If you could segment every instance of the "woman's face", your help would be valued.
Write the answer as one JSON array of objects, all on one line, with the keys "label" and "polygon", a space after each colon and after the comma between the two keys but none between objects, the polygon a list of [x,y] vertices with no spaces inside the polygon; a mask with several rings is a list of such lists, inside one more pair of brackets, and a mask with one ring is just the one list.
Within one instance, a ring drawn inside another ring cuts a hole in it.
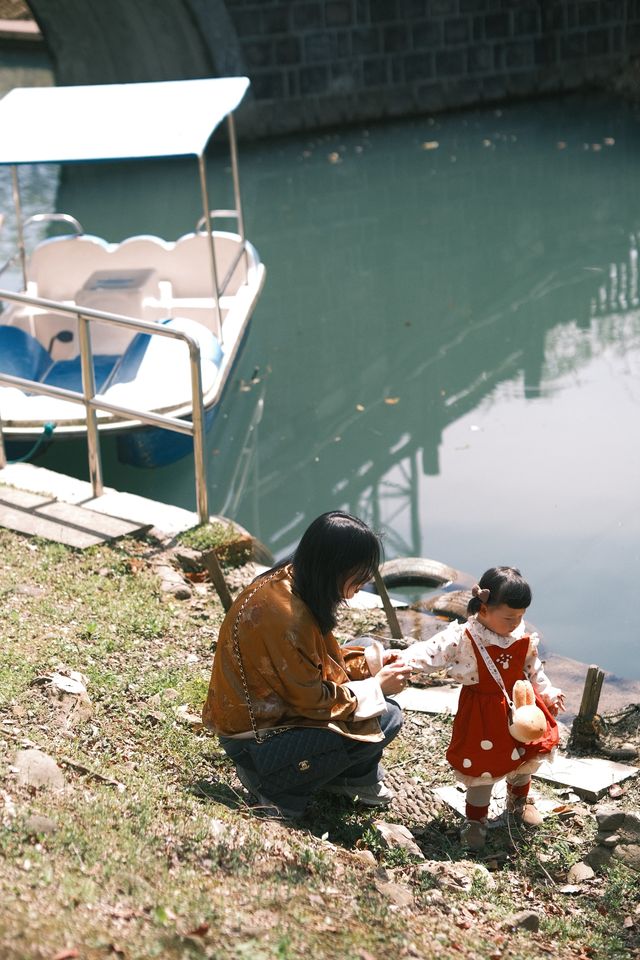
[{"label": "woman's face", "polygon": [[352,598],[358,590],[362,588],[367,583],[369,578],[363,580],[361,573],[355,573],[353,574],[347,575],[342,587],[341,592],[343,599],[348,600]]}]

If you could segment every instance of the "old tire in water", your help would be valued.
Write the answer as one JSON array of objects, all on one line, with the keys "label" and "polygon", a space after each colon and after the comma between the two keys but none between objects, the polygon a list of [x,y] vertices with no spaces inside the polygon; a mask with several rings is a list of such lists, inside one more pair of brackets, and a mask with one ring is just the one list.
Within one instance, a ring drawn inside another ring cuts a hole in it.
[{"label": "old tire in water", "polygon": [[380,567],[380,573],[385,586],[390,587],[422,585],[423,586],[440,586],[458,579],[459,575],[457,570],[441,562],[427,558],[415,557],[413,558],[398,558],[383,563]]}]

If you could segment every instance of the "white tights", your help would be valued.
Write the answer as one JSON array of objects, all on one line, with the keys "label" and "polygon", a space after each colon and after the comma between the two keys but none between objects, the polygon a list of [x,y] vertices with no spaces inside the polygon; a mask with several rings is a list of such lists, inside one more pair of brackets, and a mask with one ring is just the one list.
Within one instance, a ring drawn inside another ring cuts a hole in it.
[{"label": "white tights", "polygon": [[[489,805],[494,784],[490,783],[486,785],[482,784],[467,787],[466,802],[477,807],[484,807]],[[509,785],[516,787],[524,786],[530,782],[531,778],[531,774],[518,774],[515,772],[507,775],[505,779]]]}]

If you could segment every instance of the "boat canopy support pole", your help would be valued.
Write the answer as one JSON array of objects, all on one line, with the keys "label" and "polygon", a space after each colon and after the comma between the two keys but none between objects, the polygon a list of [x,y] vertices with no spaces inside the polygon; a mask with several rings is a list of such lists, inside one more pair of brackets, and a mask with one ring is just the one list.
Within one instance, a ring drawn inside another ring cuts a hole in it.
[{"label": "boat canopy support pole", "polygon": [[204,220],[209,241],[212,277],[213,293],[215,300],[215,333],[221,345],[222,343],[222,323],[219,288],[215,255],[214,243],[206,177],[206,168],[204,154],[198,155],[198,163],[203,209]]},{"label": "boat canopy support pole", "polygon": [[23,278],[23,290],[27,288],[26,254],[22,214],[21,198],[17,166],[11,166],[13,199],[17,225],[18,248]]},{"label": "boat canopy support pole", "polygon": [[239,179],[239,172],[237,146],[237,141],[233,114],[228,114],[228,127],[232,172],[233,187],[238,229],[238,233],[243,241],[245,240],[244,224]]},{"label": "boat canopy support pole", "polygon": [[7,464],[6,453],[5,448],[3,431],[2,424],[2,419],[0,415],[0,470],[5,468]]},{"label": "boat canopy support pole", "polygon": [[245,276],[248,272],[248,256],[245,245],[245,240],[244,223],[240,189],[237,145],[237,141],[234,118],[232,112],[227,117],[233,184],[235,210],[237,221],[238,232],[241,238],[244,252]]},{"label": "boat canopy support pole", "polygon": [[96,410],[89,401],[95,396],[95,382],[90,340],[89,319],[78,313],[78,326],[83,390],[85,401],[88,456],[90,478],[94,498],[100,497],[103,493],[103,479],[100,446],[98,435],[97,416]]},{"label": "boat canopy support pole", "polygon": [[192,413],[195,479],[196,487],[197,510],[200,524],[209,523],[208,498],[206,475],[205,450],[205,431],[201,368],[200,351],[198,345],[189,345],[190,356],[192,393]]}]

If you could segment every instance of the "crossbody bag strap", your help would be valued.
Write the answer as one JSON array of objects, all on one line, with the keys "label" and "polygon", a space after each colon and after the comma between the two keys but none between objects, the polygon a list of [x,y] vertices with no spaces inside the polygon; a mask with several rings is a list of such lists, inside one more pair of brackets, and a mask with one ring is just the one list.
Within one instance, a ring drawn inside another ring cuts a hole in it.
[{"label": "crossbody bag strap", "polygon": [[253,589],[246,596],[241,604],[235,617],[232,629],[233,648],[237,660],[252,729],[256,742],[258,743],[284,732],[290,728],[285,726],[266,731],[259,731],[257,725],[250,697],[248,684],[240,651],[239,636],[239,620],[246,606],[258,591],[269,582],[278,574],[274,573],[269,576],[262,578]]},{"label": "crossbody bag strap", "polygon": [[473,643],[480,653],[490,674],[504,693],[506,700],[511,711],[515,710],[513,702],[509,694],[499,673],[498,669],[486,650],[483,643],[475,637],[469,630],[468,632]]}]

